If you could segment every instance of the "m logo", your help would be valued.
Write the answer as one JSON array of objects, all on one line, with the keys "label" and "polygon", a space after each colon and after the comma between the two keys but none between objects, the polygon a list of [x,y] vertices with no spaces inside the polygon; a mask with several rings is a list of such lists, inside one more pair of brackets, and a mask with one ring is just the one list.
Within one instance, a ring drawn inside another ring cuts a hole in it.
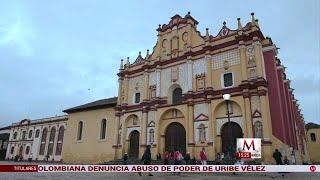
[{"label": "m logo", "polygon": [[261,139],[259,138],[237,138],[237,154],[238,158],[261,158]]}]

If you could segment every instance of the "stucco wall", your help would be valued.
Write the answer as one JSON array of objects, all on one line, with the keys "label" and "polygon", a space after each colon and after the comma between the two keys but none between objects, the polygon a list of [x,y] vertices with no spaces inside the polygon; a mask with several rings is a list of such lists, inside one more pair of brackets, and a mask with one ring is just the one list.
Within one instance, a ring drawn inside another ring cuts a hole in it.
[{"label": "stucco wall", "polygon": [[[115,123],[114,108],[108,108],[104,109],[96,110],[74,113],[69,114],[68,129],[65,133],[64,143],[63,150],[63,161],[67,163],[99,163],[112,160],[114,157],[114,149],[112,148],[115,131]],[[100,130],[101,122],[104,117],[107,121],[106,140],[100,140]],[[83,121],[83,129],[82,140],[78,141],[77,142],[78,125],[80,121]]]}]

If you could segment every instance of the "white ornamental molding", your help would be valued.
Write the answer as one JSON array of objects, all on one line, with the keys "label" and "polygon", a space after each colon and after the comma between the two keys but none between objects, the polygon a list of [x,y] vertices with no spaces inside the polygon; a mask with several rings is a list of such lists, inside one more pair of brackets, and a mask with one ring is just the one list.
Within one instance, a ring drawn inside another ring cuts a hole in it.
[{"label": "white ornamental molding", "polygon": [[[222,126],[226,123],[228,123],[228,118],[225,118],[221,119],[216,119],[216,131],[217,135],[221,135],[221,130]],[[242,132],[244,128],[243,125],[243,121],[242,117],[232,117],[231,119],[230,117],[230,122],[234,122],[238,124],[242,128]]]},{"label": "white ornamental molding", "polygon": [[127,128],[127,131],[126,140],[130,140],[130,136],[131,132],[137,130],[140,134],[140,127],[130,127],[132,128]]}]

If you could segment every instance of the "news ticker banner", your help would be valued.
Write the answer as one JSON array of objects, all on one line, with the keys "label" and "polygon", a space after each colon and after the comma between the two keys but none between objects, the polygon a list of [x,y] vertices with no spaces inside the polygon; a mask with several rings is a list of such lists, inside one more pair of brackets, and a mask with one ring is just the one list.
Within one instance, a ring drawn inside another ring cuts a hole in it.
[{"label": "news ticker banner", "polygon": [[320,172],[320,165],[0,165],[0,172]]}]

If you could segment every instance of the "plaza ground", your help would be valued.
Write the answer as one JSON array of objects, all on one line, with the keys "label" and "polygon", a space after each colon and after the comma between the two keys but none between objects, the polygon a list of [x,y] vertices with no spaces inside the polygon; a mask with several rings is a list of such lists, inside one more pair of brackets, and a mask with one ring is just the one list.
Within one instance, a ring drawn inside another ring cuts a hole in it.
[{"label": "plaza ground", "polygon": [[[180,179],[189,180],[187,179],[198,180],[213,179],[218,180],[222,180],[235,179],[239,180],[252,179],[258,180],[273,179],[279,179],[302,180],[307,180],[320,179],[320,173],[286,173],[283,178],[280,173],[268,173],[264,174],[260,173],[239,173],[235,175],[231,173],[183,173],[179,176],[175,175],[172,173],[153,173],[154,177],[149,177],[147,172],[142,174],[141,178],[137,173],[0,173],[0,179],[9,180],[23,180],[28,179],[32,180],[53,179],[76,180],[88,179],[93,180],[107,179],[110,180],[129,180],[150,179],[157,180],[164,179],[168,180],[173,179],[177,180]],[[0,161],[0,164],[2,165],[9,164],[7,165],[20,164],[28,164],[26,163],[14,162]],[[36,164],[35,162],[30,164]],[[277,176],[274,178],[272,177]]]}]

